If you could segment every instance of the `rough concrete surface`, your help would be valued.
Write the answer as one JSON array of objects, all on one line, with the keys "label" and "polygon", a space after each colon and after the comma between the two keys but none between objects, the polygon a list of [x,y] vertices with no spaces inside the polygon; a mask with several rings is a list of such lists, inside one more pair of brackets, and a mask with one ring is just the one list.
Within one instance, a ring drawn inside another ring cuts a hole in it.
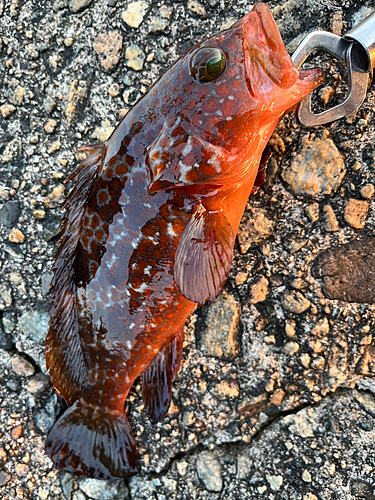
[{"label": "rough concrete surface", "polygon": [[[73,184],[62,184],[79,160],[76,147],[107,138],[120,118],[172,61],[187,48],[247,13],[253,5],[247,1],[209,0],[127,2],[118,0],[0,0],[0,497],[6,499],[218,499],[277,499],[304,500],[375,499],[375,348],[374,343],[375,311],[373,290],[357,294],[349,288],[368,282],[365,278],[351,281],[347,273],[356,266],[357,241],[363,239],[358,273],[366,273],[373,263],[371,238],[375,228],[373,193],[375,166],[374,85],[370,85],[366,99],[358,112],[333,124],[311,130],[301,128],[292,116],[284,117],[271,141],[273,154],[265,186],[250,198],[241,226],[229,279],[217,304],[197,309],[187,322],[182,366],[173,387],[173,402],[167,417],[153,427],[144,414],[139,385],[135,384],[126,406],[139,445],[142,472],[128,481],[108,483],[57,472],[42,450],[46,435],[65,405],[49,384],[43,351],[48,319],[50,271],[56,247],[62,205]],[[270,2],[288,49],[292,52],[305,33],[318,28],[343,34],[375,8],[375,1],[283,0]],[[328,80],[313,100],[318,109],[334,104],[345,96],[345,69],[326,55],[318,55],[314,62],[322,65]],[[340,295],[333,295],[329,259],[350,258],[350,265],[334,264]],[[313,262],[326,250],[323,272],[311,273]],[[361,296],[361,303],[343,299]],[[325,171],[324,158],[331,168]]]}]

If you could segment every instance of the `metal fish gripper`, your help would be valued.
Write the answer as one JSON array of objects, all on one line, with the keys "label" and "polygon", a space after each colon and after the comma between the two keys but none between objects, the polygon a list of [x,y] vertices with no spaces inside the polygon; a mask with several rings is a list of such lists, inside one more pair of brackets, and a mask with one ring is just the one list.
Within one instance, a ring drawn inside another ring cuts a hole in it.
[{"label": "metal fish gripper", "polygon": [[342,37],[325,31],[315,31],[306,36],[297,48],[292,56],[292,60],[297,70],[312,52],[320,49],[330,54],[346,65],[348,73],[348,84],[349,90],[343,102],[318,114],[313,113],[311,107],[311,94],[302,100],[297,110],[297,117],[301,124],[307,127],[311,127],[328,123],[339,119],[350,114],[359,108],[366,95],[368,82],[371,72],[375,66],[375,11],[367,17]]}]

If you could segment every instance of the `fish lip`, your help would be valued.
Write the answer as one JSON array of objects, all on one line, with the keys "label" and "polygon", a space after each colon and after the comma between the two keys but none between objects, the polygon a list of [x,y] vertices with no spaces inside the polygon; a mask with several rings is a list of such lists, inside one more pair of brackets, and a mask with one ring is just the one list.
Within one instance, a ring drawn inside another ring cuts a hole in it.
[{"label": "fish lip", "polygon": [[251,95],[257,100],[265,104],[276,99],[285,92],[300,90],[302,95],[298,101],[322,83],[324,77],[320,68],[298,71],[295,67],[289,54],[286,49],[279,30],[268,5],[261,3],[257,3],[251,12],[242,19],[243,41],[243,47],[245,59],[245,71],[248,88]]}]

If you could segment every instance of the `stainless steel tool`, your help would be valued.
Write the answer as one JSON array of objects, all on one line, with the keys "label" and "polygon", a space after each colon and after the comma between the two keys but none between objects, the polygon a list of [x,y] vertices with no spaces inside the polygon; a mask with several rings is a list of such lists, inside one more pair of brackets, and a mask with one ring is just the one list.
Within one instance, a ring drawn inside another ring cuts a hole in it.
[{"label": "stainless steel tool", "polygon": [[348,115],[358,109],[365,97],[370,73],[375,66],[375,11],[342,37],[325,31],[315,31],[305,37],[292,56],[294,64],[298,69],[313,51],[320,49],[329,53],[347,66],[349,91],[344,101],[338,105],[318,114],[314,114],[311,109],[311,95],[307,96],[300,104],[297,113],[298,120],[305,126],[310,127],[331,122]]}]

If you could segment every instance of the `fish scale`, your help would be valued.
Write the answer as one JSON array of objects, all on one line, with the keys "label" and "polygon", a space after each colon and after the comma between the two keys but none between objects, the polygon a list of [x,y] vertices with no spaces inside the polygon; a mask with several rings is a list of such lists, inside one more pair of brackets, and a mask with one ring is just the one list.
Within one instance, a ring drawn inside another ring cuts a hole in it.
[{"label": "fish scale", "polygon": [[59,249],[55,260],[50,328],[46,342],[46,359],[52,382],[70,406],[50,432],[46,442],[46,451],[59,469],[100,479],[119,479],[130,476],[139,470],[137,446],[123,406],[131,386],[138,376],[142,376],[142,395],[147,413],[154,424],[167,412],[171,399],[171,383],[177,373],[182,351],[184,321],[196,305],[215,301],[229,272],[235,235],[249,195],[252,190],[264,148],[281,116],[322,82],[322,72],[314,69],[298,73],[285,49],[269,8],[264,4],[257,4],[253,10],[231,28],[192,48],[174,64],[124,118],[106,142],[82,148],[89,156],[69,179],[76,179],[76,185],[67,199]]}]

